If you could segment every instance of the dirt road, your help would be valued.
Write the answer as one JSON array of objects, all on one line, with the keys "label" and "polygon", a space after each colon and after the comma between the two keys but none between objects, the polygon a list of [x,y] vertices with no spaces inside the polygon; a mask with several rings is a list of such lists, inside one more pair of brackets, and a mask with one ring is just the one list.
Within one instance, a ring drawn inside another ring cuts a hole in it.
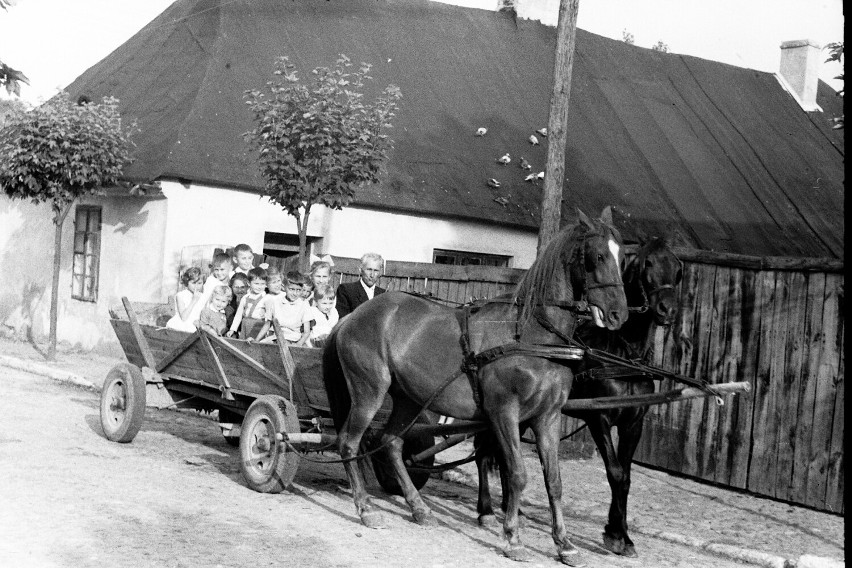
[{"label": "dirt road", "polygon": [[[357,521],[342,465],[302,463],[291,491],[276,495],[258,494],[246,488],[236,464],[236,449],[225,444],[215,423],[192,414],[148,409],[142,430],[132,444],[122,445],[106,441],[100,430],[97,393],[0,367],[0,496],[0,565],[13,567],[166,566],[170,567],[315,566],[493,567],[518,565],[501,556],[501,531],[476,526],[475,493],[471,487],[441,479],[431,479],[423,491],[441,526],[427,530],[413,523],[403,500],[371,490],[394,524],[385,530],[368,530]],[[582,511],[585,501],[566,481],[566,513],[572,540],[581,548],[589,567],[655,566],[725,567],[742,565],[706,551],[643,535],[634,535],[641,557],[633,560],[613,556],[600,547],[602,507],[590,515]],[[531,453],[527,459],[531,479],[522,504],[528,516],[521,536],[538,557],[533,565],[557,566],[549,526],[549,515],[537,460]],[[600,494],[606,480],[587,480]]]}]

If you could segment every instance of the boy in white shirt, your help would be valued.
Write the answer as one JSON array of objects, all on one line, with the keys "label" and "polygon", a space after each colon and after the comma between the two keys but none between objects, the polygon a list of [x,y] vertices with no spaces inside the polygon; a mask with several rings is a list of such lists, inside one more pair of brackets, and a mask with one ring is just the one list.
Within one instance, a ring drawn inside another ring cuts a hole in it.
[{"label": "boy in white shirt", "polygon": [[312,346],[318,347],[322,345],[334,326],[340,320],[335,306],[336,300],[334,289],[327,285],[319,285],[314,290],[314,303],[310,309],[310,315],[313,322],[310,335],[310,341]]},{"label": "boy in white shirt", "polygon": [[304,346],[309,339],[311,318],[307,302],[302,298],[303,286],[306,281],[305,276],[295,270],[287,273],[284,294],[277,294],[271,301],[267,295],[265,322],[256,336],[257,342],[270,343],[276,340],[275,333],[267,337],[267,333],[271,329],[273,317],[279,325],[284,339],[289,343],[299,346]]}]

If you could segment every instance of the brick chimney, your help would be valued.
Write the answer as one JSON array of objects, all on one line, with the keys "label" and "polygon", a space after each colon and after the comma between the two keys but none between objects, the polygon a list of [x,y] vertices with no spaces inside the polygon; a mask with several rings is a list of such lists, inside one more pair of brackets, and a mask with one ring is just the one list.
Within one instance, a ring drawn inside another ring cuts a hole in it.
[{"label": "brick chimney", "polygon": [[781,53],[779,79],[784,86],[794,97],[803,109],[809,112],[822,110],[816,103],[819,69],[821,62],[820,55],[820,46],[811,40],[795,40],[782,43],[780,47]]}]

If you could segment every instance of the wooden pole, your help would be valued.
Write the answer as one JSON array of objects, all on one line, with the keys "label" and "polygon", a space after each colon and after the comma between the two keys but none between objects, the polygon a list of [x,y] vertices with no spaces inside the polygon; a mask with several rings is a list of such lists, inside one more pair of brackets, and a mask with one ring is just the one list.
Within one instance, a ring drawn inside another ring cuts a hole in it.
[{"label": "wooden pole", "polygon": [[567,123],[571,81],[576,34],[576,28],[579,0],[560,0],[556,49],[554,64],[554,81],[550,104],[550,111],[547,136],[548,146],[541,214],[541,222],[538,243],[538,254],[542,252],[549,241],[559,231],[563,182],[565,175],[565,151],[567,135]]}]

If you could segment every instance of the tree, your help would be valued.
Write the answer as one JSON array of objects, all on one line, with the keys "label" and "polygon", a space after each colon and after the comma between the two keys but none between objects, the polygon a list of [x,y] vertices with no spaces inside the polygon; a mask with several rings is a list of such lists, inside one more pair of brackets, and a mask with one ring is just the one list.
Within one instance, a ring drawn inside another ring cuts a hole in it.
[{"label": "tree", "polygon": [[661,40],[658,40],[656,44],[655,44],[650,48],[653,50],[662,52],[666,53],[669,52],[669,46]]},{"label": "tree", "polygon": [[635,38],[633,34],[631,33],[625,28],[622,32],[622,41],[628,44],[633,45],[635,44]]},{"label": "tree", "polygon": [[[834,78],[844,82],[843,62],[844,63],[843,55],[844,47],[844,42],[834,42],[827,45],[823,48],[829,50],[829,56],[825,63],[834,62],[840,63],[842,73]],[[833,129],[843,129],[845,113],[842,115],[833,119],[834,124]],[[842,97],[844,96],[844,88],[842,88],[835,94]]]},{"label": "tree", "polygon": [[309,84],[302,83],[288,57],[280,57],[276,63],[275,78],[266,84],[266,93],[256,90],[246,91],[245,95],[256,127],[243,136],[250,147],[258,152],[257,160],[265,182],[264,194],[296,219],[299,236],[299,266],[303,271],[307,269],[307,228],[312,206],[317,203],[338,210],[348,205],[354,197],[357,189],[365,184],[377,182],[391,146],[390,138],[383,133],[395,115],[401,95],[397,86],[388,85],[372,104],[364,104],[362,91],[371,66],[363,62],[357,71],[351,71],[352,63],[345,55],[340,55],[334,68],[318,67],[312,71],[313,77]]},{"label": "tree", "polygon": [[[0,86],[3,86],[9,94],[14,94],[20,97],[20,83],[29,84],[29,80],[23,73],[8,66],[0,60]],[[6,10],[15,4],[17,0],[0,0],[0,8]]]},{"label": "tree", "polygon": [[49,343],[47,358],[52,361],[55,357],[59,274],[63,223],[75,200],[81,196],[101,194],[102,188],[117,184],[124,164],[130,161],[130,136],[136,128],[134,123],[124,128],[117,108],[118,100],[105,97],[100,104],[90,103],[76,104],[63,91],[41,106],[29,112],[13,112],[0,132],[0,188],[12,199],[28,200],[36,204],[51,203],[55,228],[53,273],[51,295]]}]

